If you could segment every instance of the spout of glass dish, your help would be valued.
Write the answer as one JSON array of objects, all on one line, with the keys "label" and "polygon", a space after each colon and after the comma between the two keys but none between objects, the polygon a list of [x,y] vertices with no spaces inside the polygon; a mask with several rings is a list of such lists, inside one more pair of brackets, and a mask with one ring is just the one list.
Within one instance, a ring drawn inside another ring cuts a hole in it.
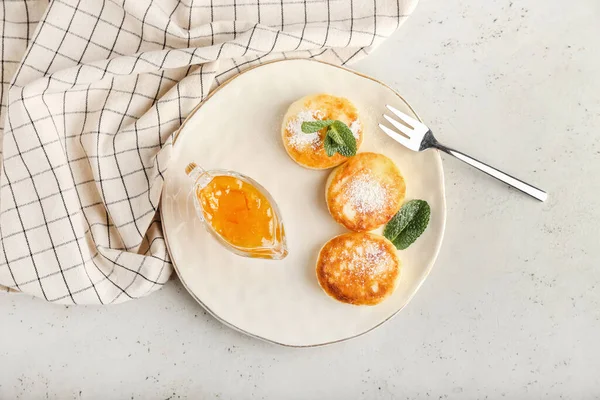
[{"label": "spout of glass dish", "polygon": [[192,162],[187,165],[185,169],[185,173],[194,181],[196,185],[198,185],[200,189],[204,187],[209,184],[213,177],[206,171],[195,163]]}]

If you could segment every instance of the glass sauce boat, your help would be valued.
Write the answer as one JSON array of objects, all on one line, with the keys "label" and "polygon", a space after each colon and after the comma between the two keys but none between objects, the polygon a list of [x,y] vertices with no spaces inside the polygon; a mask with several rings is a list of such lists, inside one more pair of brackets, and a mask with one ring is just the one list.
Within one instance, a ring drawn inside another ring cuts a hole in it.
[{"label": "glass sauce boat", "polygon": [[184,171],[194,182],[190,193],[194,198],[194,203],[197,213],[207,230],[227,249],[240,256],[278,260],[285,258],[288,254],[283,223],[279,210],[274,200],[265,188],[252,179],[236,172],[225,170],[214,170],[206,171],[194,163],[190,163]]}]

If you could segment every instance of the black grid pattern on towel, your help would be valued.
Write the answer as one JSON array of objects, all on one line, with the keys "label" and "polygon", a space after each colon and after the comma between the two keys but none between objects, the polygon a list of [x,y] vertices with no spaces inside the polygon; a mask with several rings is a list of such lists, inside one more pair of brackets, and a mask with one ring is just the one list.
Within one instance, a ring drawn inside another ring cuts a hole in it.
[{"label": "black grid pattern on towel", "polygon": [[57,0],[51,1],[3,1],[1,13],[2,105],[0,109],[0,133],[2,137],[2,173],[0,177],[0,285],[38,296],[52,302],[72,304],[108,304],[141,297],[163,286],[172,271],[162,232],[158,209],[164,175],[171,153],[172,135],[189,113],[218,84],[249,67],[276,59],[295,57],[318,58],[342,65],[358,59],[391,34],[411,11],[416,0],[152,0]]}]

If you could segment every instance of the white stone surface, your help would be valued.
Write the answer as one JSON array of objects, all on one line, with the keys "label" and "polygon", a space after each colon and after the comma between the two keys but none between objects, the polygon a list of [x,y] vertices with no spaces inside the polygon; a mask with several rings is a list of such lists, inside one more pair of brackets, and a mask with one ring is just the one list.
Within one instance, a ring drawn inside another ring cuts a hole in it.
[{"label": "white stone surface", "polygon": [[540,204],[445,156],[448,203],[447,234],[439,259],[428,280],[408,307],[392,321],[366,336],[327,348],[289,349],[263,343],[224,327],[204,312],[176,281],[148,298],[113,307],[61,307],[20,295],[0,294],[0,399],[175,399],[179,398],[226,399],[375,399],[556,398],[588,399],[600,397],[600,271],[599,266],[600,178],[600,58],[598,51],[600,4],[597,0],[562,1],[558,0],[422,0],[413,16],[393,38],[355,68],[386,82],[403,94],[443,140],[546,189],[551,194],[548,203]]}]

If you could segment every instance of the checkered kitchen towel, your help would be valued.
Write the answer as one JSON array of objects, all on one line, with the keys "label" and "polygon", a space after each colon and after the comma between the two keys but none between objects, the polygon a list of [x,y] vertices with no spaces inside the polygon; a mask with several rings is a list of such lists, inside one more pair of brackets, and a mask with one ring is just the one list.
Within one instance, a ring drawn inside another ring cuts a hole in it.
[{"label": "checkered kitchen towel", "polygon": [[62,304],[109,304],[140,297],[161,288],[172,272],[157,209],[172,145],[171,136],[191,110],[215,87],[236,73],[269,60],[290,57],[316,58],[339,64],[357,60],[395,31],[415,6],[417,0],[53,0],[50,4],[39,0],[3,0],[0,11],[2,105],[0,111],[0,131],[3,169],[0,178],[0,285]]}]

